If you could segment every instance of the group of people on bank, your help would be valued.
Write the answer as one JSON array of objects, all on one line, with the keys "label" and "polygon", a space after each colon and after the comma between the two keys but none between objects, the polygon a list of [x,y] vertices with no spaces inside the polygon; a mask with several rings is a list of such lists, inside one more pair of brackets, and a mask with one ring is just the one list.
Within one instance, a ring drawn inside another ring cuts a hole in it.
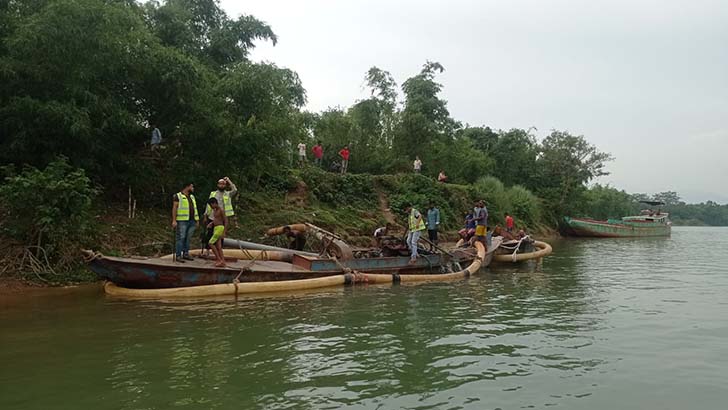
[{"label": "group of people on bank", "polygon": [[[339,150],[338,154],[340,161],[334,161],[331,165],[331,170],[343,174],[347,172],[350,155],[350,151],[348,146],[345,146]],[[314,158],[314,165],[321,167],[323,164],[324,150],[321,141],[318,141],[316,145],[312,147],[311,151]],[[298,152],[298,160],[299,166],[303,166],[307,161],[307,146],[304,142],[300,142],[297,146]]]},{"label": "group of people on bank", "polygon": [[[208,251],[212,251],[215,257],[215,266],[221,267],[225,265],[222,243],[229,225],[229,218],[235,215],[232,201],[237,192],[237,187],[227,176],[217,181],[217,189],[211,192],[206,202],[205,211],[202,217],[202,223],[205,230],[203,237],[203,248]],[[194,192],[194,184],[190,182],[184,184],[181,190],[173,195],[172,216],[172,227],[175,231],[175,261],[181,262],[193,260],[190,254],[190,243],[196,229],[200,222],[200,217]]]}]

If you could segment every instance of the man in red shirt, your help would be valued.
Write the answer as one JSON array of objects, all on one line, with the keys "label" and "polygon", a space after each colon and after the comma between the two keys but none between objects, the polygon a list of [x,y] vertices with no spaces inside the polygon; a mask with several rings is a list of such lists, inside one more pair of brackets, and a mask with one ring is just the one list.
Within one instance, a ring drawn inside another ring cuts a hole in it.
[{"label": "man in red shirt", "polygon": [[323,148],[321,144],[321,141],[317,141],[319,142],[312,148],[312,152],[314,156],[314,164],[318,166],[322,165],[323,152]]},{"label": "man in red shirt", "polygon": [[342,159],[341,170],[341,174],[345,174],[347,170],[350,154],[350,152],[348,146],[344,146],[339,152],[339,154]]},{"label": "man in red shirt", "polygon": [[505,217],[506,231],[510,233],[511,232],[513,231],[514,225],[514,220],[512,216],[511,216],[507,213],[505,213]]}]

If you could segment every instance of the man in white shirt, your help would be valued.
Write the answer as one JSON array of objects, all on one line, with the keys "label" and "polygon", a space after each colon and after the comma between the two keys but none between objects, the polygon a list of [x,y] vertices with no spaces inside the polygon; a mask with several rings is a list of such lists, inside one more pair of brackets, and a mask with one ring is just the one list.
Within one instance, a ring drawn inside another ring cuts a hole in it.
[{"label": "man in white shirt", "polygon": [[416,156],[416,158],[413,164],[414,168],[414,172],[418,174],[421,172],[422,162],[418,156]]},{"label": "man in white shirt", "polygon": [[299,163],[302,167],[306,160],[306,144],[302,142],[298,144],[297,148],[298,148]]}]

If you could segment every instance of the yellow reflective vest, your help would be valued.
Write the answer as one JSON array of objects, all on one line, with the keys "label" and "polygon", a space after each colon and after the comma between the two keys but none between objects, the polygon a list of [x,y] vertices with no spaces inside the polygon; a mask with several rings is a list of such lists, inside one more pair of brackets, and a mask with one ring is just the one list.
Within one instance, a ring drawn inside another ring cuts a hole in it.
[{"label": "yellow reflective vest", "polygon": [[[190,220],[190,205],[187,196],[179,192],[176,194],[179,201],[177,211],[176,221],[185,221]],[[196,200],[193,194],[190,194],[190,198],[192,203],[193,212],[195,221],[199,221],[199,216],[197,210]]]},{"label": "yellow reflective vest", "polygon": [[424,220],[421,213],[418,222],[416,215],[420,213],[415,209],[413,207],[410,212],[409,219],[409,230],[412,232],[424,230],[426,229]]},{"label": "yellow reflective vest", "polygon": [[[229,191],[223,191],[223,208],[226,216],[231,217],[229,216],[234,216],[234,208],[233,208],[231,196]],[[211,208],[208,203],[206,207],[206,214],[211,216]],[[209,198],[216,198],[217,192],[219,191],[211,191]]]}]

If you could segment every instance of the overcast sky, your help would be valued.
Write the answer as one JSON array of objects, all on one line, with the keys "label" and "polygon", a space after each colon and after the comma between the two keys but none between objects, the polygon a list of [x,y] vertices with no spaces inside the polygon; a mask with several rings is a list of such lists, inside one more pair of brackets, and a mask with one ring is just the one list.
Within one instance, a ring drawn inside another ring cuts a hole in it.
[{"label": "overcast sky", "polygon": [[255,60],[266,60],[297,71],[308,93],[308,109],[317,111],[336,106],[346,107],[367,94],[362,88],[365,71],[373,65],[391,72],[399,84],[418,72],[425,60],[439,61],[447,70],[437,78],[445,86],[442,94],[454,119],[473,125],[485,125],[500,129],[536,127],[539,138],[556,128],[585,136],[592,143],[617,158],[607,166],[612,175],[599,180],[630,192],[678,191],[686,201],[716,200],[725,204],[728,199],[728,1],[692,0],[679,1],[523,0],[480,1],[282,0],[239,1],[221,0],[228,15],[251,14],[271,25],[280,40],[275,47],[262,42],[251,56]]}]

